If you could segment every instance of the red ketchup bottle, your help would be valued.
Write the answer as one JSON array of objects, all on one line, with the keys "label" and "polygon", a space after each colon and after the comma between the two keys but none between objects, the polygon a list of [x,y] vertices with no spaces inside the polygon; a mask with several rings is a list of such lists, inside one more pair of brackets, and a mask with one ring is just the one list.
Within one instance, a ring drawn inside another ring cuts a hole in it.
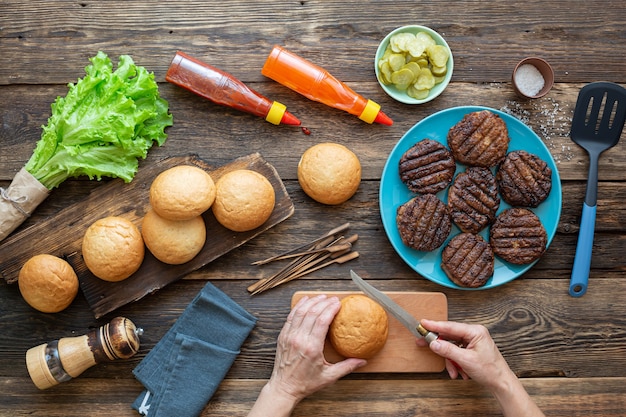
[{"label": "red ketchup bottle", "polygon": [[300,126],[300,120],[287,111],[285,106],[278,102],[270,100],[249,87],[233,76],[179,51],[174,57],[166,74],[166,80],[186,89],[215,103],[233,108],[262,117],[269,122],[276,125],[283,124]]}]

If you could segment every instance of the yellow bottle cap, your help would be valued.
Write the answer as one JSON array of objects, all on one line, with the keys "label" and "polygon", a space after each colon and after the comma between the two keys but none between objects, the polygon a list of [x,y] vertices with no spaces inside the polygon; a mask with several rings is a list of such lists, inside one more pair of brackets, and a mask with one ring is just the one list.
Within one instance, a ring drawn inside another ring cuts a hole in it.
[{"label": "yellow bottle cap", "polygon": [[286,110],[286,106],[276,101],[274,101],[266,117],[266,121],[276,125],[279,125]]},{"label": "yellow bottle cap", "polygon": [[380,105],[369,99],[367,103],[359,118],[362,120],[370,124],[374,122],[377,116],[380,111]]}]

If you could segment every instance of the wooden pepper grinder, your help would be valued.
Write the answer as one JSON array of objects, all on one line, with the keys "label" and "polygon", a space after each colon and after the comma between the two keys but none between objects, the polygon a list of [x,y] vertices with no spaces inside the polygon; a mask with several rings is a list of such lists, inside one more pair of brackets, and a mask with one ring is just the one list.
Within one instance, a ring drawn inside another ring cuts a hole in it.
[{"label": "wooden pepper grinder", "polygon": [[132,357],[139,350],[139,336],[143,334],[143,329],[135,327],[132,321],[123,317],[116,317],[109,323],[85,335],[57,340],[31,348],[26,352],[26,362],[29,374],[35,385],[41,390],[46,389],[76,377],[91,366],[101,362]]}]

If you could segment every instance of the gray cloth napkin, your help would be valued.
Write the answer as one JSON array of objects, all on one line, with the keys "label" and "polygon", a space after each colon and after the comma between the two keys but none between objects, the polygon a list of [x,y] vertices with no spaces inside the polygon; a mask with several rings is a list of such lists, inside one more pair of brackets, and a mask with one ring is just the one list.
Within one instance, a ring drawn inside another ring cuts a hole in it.
[{"label": "gray cloth napkin", "polygon": [[134,375],[145,387],[146,391],[139,395],[132,405],[140,414],[152,417],[196,417],[200,414],[223,380],[239,352],[240,347],[246,339],[256,323],[256,318],[249,313],[212,284],[207,283],[171,328],[133,371]]}]

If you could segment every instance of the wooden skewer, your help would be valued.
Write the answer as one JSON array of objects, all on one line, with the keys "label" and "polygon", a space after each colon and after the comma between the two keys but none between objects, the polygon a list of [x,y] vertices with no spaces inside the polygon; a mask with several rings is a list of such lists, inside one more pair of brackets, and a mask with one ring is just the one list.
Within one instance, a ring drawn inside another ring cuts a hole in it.
[{"label": "wooden skewer", "polygon": [[[305,261],[305,260],[301,258],[299,259],[295,259],[272,276],[265,278],[261,279],[248,287],[248,292],[254,292],[260,287],[279,276],[279,275],[289,273],[290,270]],[[326,246],[333,243],[332,242],[336,239],[332,236],[328,236],[315,245],[314,245],[312,249],[317,249],[315,248]],[[310,257],[315,257],[315,255],[307,255]]]},{"label": "wooden skewer", "polygon": [[268,258],[263,260],[253,262],[252,265],[260,265],[268,263],[273,261],[282,256],[284,256],[295,252],[304,250],[308,248],[310,250],[312,246],[316,244],[329,237],[331,237],[343,232],[349,228],[350,223],[345,223],[329,231],[325,234],[311,241],[296,248],[289,250],[277,255]]},{"label": "wooden skewer", "polygon": [[289,276],[284,279],[273,284],[267,289],[270,289],[293,280],[309,274],[318,270],[326,267],[336,263],[341,264],[357,258],[359,257],[359,253],[355,251],[352,251],[347,254],[341,257],[335,258],[337,259],[332,259],[322,264],[309,269],[304,270],[297,273]]},{"label": "wooden skewer", "polygon": [[[350,249],[343,249],[342,251],[326,253],[325,254],[319,253],[318,256],[309,256],[302,260],[303,261],[287,272],[290,275],[304,271],[312,265],[315,265],[329,257],[334,259],[348,252],[350,252],[352,244],[358,239],[358,235],[356,234],[348,238],[340,237],[331,243],[330,246],[341,245],[348,243],[350,244]],[[277,281],[282,279],[286,274],[282,274],[271,281]],[[273,287],[269,281],[265,287]]]},{"label": "wooden skewer", "polygon": [[[352,245],[358,240],[358,233],[346,238],[344,236],[336,237],[331,233],[346,227],[349,224],[345,224],[327,233],[326,237],[321,240],[306,251],[297,253],[292,250],[284,255],[278,255],[269,259],[270,261],[295,257],[291,262],[276,273],[270,277],[261,279],[248,287],[248,291],[253,295],[257,294],[304,275],[317,270],[334,263],[342,263],[355,258],[359,256],[357,252],[351,252]],[[329,258],[331,259],[322,266],[319,264]]]},{"label": "wooden skewer", "polygon": [[[273,276],[264,280],[256,285],[250,286],[248,290],[254,295],[262,292],[268,289],[273,288],[280,284],[280,283],[290,281],[289,277],[294,276],[306,271],[310,267],[318,264],[324,260],[330,258],[335,260],[350,252],[350,249],[339,252],[329,253],[305,256],[301,261],[296,263],[292,262],[288,268],[284,268]],[[354,234],[348,238],[340,237],[332,244],[339,242],[348,242],[351,244],[358,240],[358,234]],[[345,262],[344,259],[341,263]]]},{"label": "wooden skewer", "polygon": [[273,261],[288,259],[322,252],[328,252],[333,253],[346,250],[351,248],[352,244],[348,242],[343,243],[339,243],[331,245],[302,252],[298,252],[280,256],[273,258]]},{"label": "wooden skewer", "polygon": [[261,292],[271,287],[273,283],[279,281],[292,274],[296,271],[300,271],[312,262],[321,257],[325,259],[331,255],[329,253],[323,254],[318,253],[316,254],[306,255],[302,258],[297,259],[290,267],[281,269],[279,272],[270,277],[266,279],[252,291],[253,295]]}]

